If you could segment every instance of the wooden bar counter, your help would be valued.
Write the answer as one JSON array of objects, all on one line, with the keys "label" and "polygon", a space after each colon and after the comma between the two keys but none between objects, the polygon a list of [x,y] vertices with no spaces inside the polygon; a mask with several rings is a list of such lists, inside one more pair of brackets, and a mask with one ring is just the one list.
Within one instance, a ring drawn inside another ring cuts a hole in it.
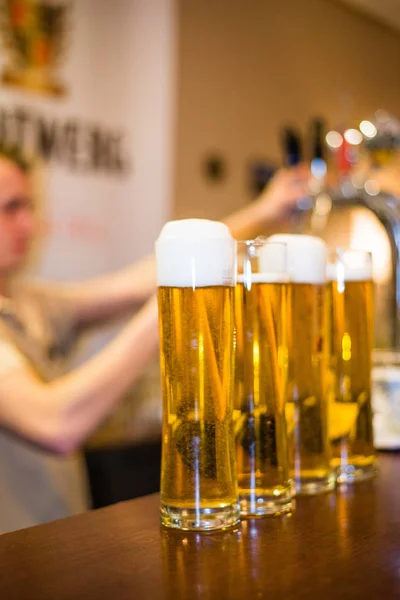
[{"label": "wooden bar counter", "polygon": [[101,600],[204,599],[276,599],[317,600],[346,599],[379,600],[400,598],[400,454],[379,454],[379,475],[375,480],[322,496],[297,499],[295,511],[292,516],[245,521],[233,531],[207,534],[187,533],[161,529],[159,523],[159,495],[154,495],[119,504],[82,515],[0,536],[0,600]]}]

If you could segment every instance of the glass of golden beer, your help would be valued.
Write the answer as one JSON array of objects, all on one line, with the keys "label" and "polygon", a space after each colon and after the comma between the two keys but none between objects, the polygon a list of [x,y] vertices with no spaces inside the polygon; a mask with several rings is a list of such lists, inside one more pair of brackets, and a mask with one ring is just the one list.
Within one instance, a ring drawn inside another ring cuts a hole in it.
[{"label": "glass of golden beer", "polygon": [[163,412],[161,493],[161,520],[163,525],[186,530],[205,530],[224,529],[237,523],[239,516],[233,430],[234,336],[234,298],[236,278],[236,242],[231,236],[228,228],[222,223],[198,219],[168,222],[164,227],[156,244]]},{"label": "glass of golden beer", "polygon": [[[270,241],[285,243],[287,248],[287,269],[289,279],[286,318],[288,335],[288,383],[285,409],[288,432],[289,460],[291,478],[297,494],[313,494],[333,490],[335,483],[335,479],[330,462],[330,448],[327,428],[328,424],[327,406],[328,336],[326,269],[327,265],[327,250],[323,241],[315,236],[288,234],[271,236]],[[266,259],[263,270],[271,269],[274,264],[274,257],[271,253]]]},{"label": "glass of golden beer", "polygon": [[[289,475],[286,426],[284,405],[286,388],[287,360],[287,297],[286,244],[272,243],[258,238],[257,241],[238,242],[238,281],[236,287],[235,318],[236,324],[236,357],[234,422],[240,510],[243,516],[277,515],[290,511],[292,504],[292,487]],[[274,269],[264,272],[261,268],[263,253],[273,253],[275,260]]]},{"label": "glass of golden beer", "polygon": [[329,433],[332,449],[332,463],[339,483],[347,483],[372,477],[375,473],[375,455],[373,435],[373,423],[371,403],[371,382],[373,331],[373,299],[372,256],[368,252],[353,250],[338,250],[328,268],[331,324],[330,356],[331,380],[329,411]]}]

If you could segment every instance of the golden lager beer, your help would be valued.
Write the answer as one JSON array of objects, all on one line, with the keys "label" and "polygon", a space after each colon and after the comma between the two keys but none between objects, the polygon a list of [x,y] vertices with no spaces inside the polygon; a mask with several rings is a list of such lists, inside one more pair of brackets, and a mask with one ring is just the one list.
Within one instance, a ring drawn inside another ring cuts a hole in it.
[{"label": "golden lager beer", "polygon": [[165,526],[196,530],[225,528],[236,523],[239,517],[234,456],[234,444],[232,422],[233,408],[234,346],[234,297],[236,244],[225,225],[205,220],[187,220],[168,223],[163,229],[156,246],[160,335],[160,343],[163,407],[161,498],[161,520]]},{"label": "golden lager beer", "polygon": [[329,284],[331,324],[330,362],[331,372],[331,400],[329,406],[329,435],[332,447],[332,463],[339,482],[347,482],[372,477],[375,472],[375,452],[374,448],[371,400],[371,381],[373,330],[373,297],[372,262],[369,253],[354,251],[338,253],[336,264],[329,265],[328,273],[331,280]]},{"label": "golden lager beer", "polygon": [[[328,352],[327,341],[328,327],[326,297],[326,248],[322,240],[308,235],[274,235],[269,240],[285,243],[287,247],[287,268],[290,280],[288,287],[287,309],[288,333],[288,378],[286,412],[288,435],[290,470],[296,492],[302,494],[313,494],[333,489],[335,481],[330,462],[330,449],[327,428],[328,424],[326,379],[328,363]],[[264,266],[265,271],[273,264],[274,257],[270,255]]]},{"label": "golden lager beer", "polygon": [[[257,256],[269,242],[239,242],[239,269],[245,271],[238,276],[235,307],[237,346],[235,388],[235,427],[236,455],[240,506],[242,515],[253,515],[280,514],[290,510],[292,502],[292,488],[289,474],[286,426],[284,408],[285,380],[287,283],[284,273],[258,273]],[[276,252],[284,252],[285,248],[281,244],[273,246]]]}]

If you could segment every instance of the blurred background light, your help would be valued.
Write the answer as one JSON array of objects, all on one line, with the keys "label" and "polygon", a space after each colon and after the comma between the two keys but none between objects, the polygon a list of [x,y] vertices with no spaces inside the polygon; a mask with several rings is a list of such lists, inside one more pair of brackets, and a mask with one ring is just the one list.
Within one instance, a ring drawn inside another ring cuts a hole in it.
[{"label": "blurred background light", "polygon": [[359,128],[362,133],[366,138],[371,139],[375,137],[377,133],[377,129],[373,123],[367,120],[363,120],[360,124]]},{"label": "blurred background light", "polygon": [[387,111],[380,109],[378,110],[377,110],[375,114],[378,121],[382,123],[386,123],[390,120],[390,116]]},{"label": "blurred background light", "polygon": [[340,147],[343,143],[343,139],[342,135],[338,132],[332,130],[327,133],[326,138],[326,143],[327,143],[329,147],[336,149]]},{"label": "blurred background light", "polygon": [[366,192],[370,195],[374,196],[379,194],[380,190],[380,187],[378,182],[374,180],[367,180],[365,183],[364,188]]},{"label": "blurred background light", "polygon": [[344,137],[347,142],[352,145],[358,145],[363,141],[363,137],[360,131],[356,129],[349,129],[344,132]]},{"label": "blurred background light", "polygon": [[322,193],[317,196],[315,202],[314,211],[319,215],[324,216],[329,214],[331,210],[332,206],[332,200],[328,193]]},{"label": "blurred background light", "polygon": [[325,177],[327,170],[327,165],[324,159],[320,158],[314,158],[311,162],[311,171],[313,176],[317,179],[322,179]]}]

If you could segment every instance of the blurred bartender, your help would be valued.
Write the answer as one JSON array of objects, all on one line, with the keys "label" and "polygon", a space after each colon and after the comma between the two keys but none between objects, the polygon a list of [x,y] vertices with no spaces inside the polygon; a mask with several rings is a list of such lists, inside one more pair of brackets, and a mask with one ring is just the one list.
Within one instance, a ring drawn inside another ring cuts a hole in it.
[{"label": "blurred bartender", "polygon": [[[15,277],[27,257],[36,226],[33,201],[28,170],[23,162],[0,155],[0,533],[68,516],[89,508],[85,471],[80,456],[75,452],[87,437],[112,410],[155,355],[158,344],[158,324],[155,294],[156,282],[154,260],[149,257],[120,272],[84,283],[64,286],[23,282]],[[307,194],[309,173],[305,167],[278,172],[258,199],[226,219],[234,237],[245,238],[265,231],[291,211],[297,198]],[[113,341],[81,367],[68,371],[68,366],[78,339],[85,329],[141,308]]]}]

